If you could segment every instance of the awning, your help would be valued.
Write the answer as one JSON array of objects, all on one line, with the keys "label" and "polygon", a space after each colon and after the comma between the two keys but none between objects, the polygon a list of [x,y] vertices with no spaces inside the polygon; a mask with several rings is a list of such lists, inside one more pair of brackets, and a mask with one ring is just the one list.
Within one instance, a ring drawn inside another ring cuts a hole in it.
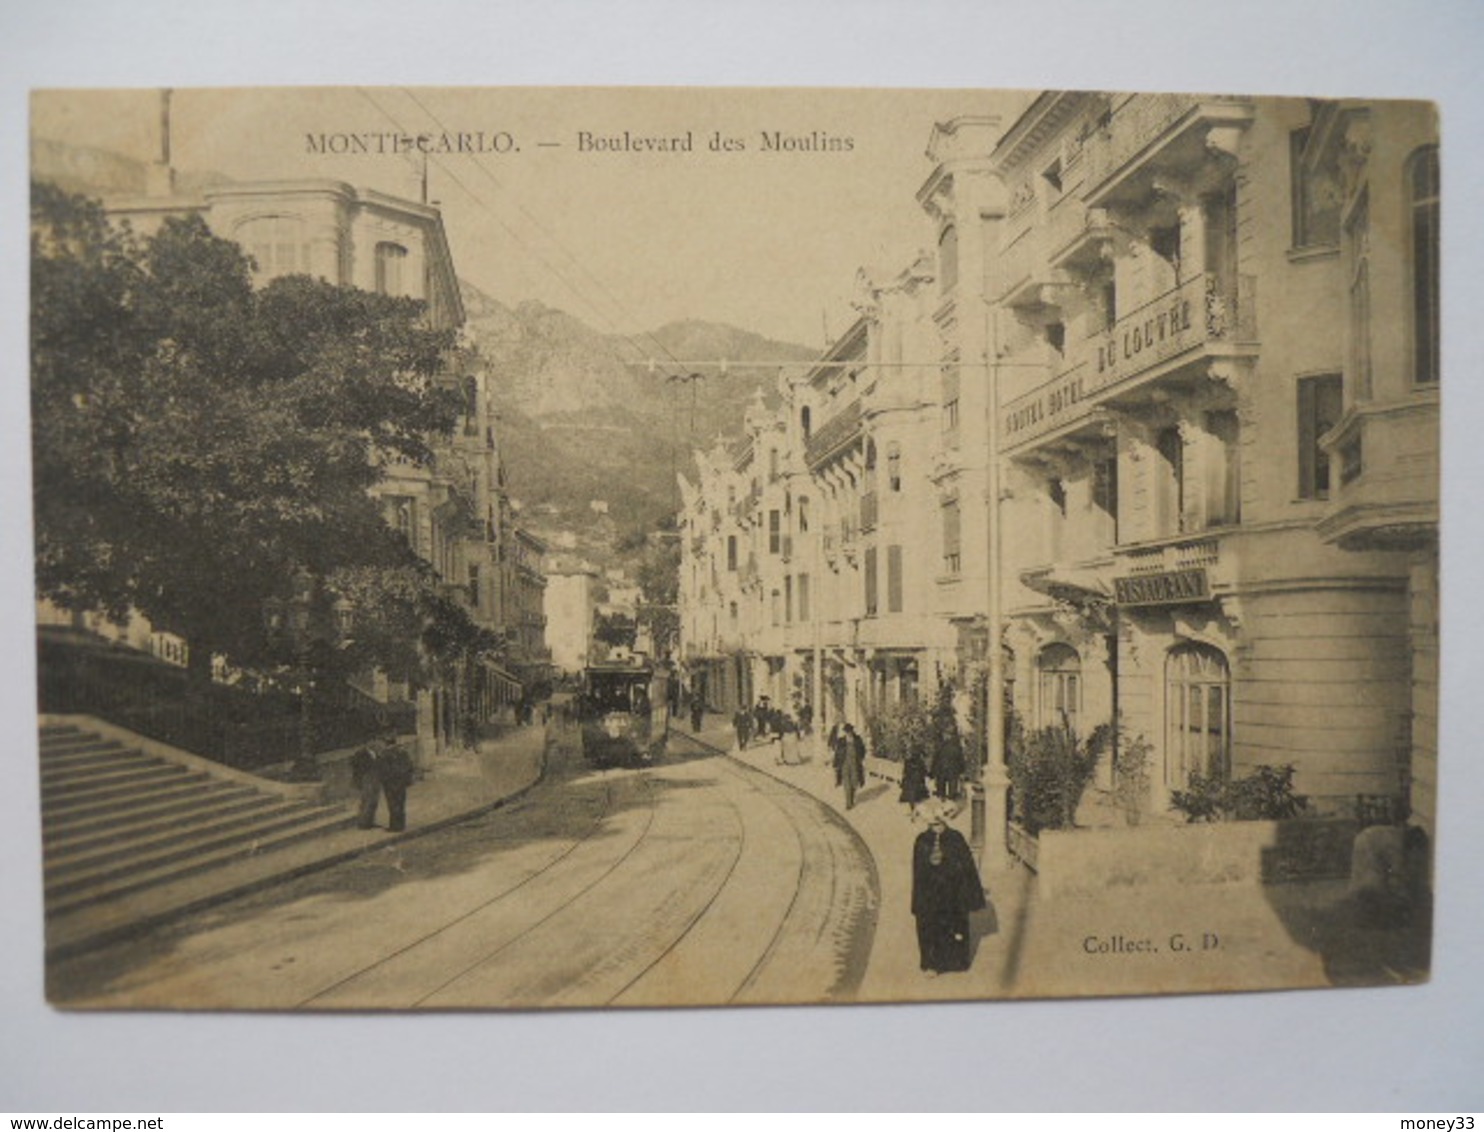
[{"label": "awning", "polygon": [[1089,569],[1051,567],[1022,573],[1021,582],[1029,588],[1057,600],[1076,605],[1101,604],[1112,601],[1113,593],[1107,581],[1100,572]]}]

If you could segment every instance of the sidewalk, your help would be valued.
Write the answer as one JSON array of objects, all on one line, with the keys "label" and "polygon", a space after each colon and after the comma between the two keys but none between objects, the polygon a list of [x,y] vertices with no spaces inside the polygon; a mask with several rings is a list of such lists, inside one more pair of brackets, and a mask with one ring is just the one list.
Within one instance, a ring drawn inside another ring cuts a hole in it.
[{"label": "sidewalk", "polygon": [[[975,952],[970,971],[931,978],[920,971],[914,920],[910,912],[912,845],[922,826],[899,800],[894,763],[867,759],[867,783],[848,812],[821,739],[789,740],[786,763],[780,764],[778,743],[754,744],[739,753],[730,727],[706,727],[698,738],[828,804],[859,834],[875,859],[880,885],[880,914],[859,1001],[994,999],[1323,986],[1332,984],[1334,953],[1322,954],[1308,927],[1323,916],[1344,890],[1342,883],[1126,888],[1089,898],[1041,899],[1033,872],[1019,866],[981,874],[992,907],[970,918]],[[964,810],[951,823],[967,836],[969,815]],[[1203,947],[1208,935],[1219,943]]]},{"label": "sidewalk", "polygon": [[385,804],[378,811],[379,828],[364,830],[355,827],[356,798],[343,761],[326,764],[324,795],[330,805],[344,804],[347,826],[259,856],[252,856],[50,920],[46,926],[47,957],[55,959],[118,939],[140,935],[155,924],[391,845],[427,834],[501,806],[531,789],[546,773],[547,728],[535,723],[480,743],[476,750],[440,756],[408,792],[408,829],[397,833],[387,832]]}]

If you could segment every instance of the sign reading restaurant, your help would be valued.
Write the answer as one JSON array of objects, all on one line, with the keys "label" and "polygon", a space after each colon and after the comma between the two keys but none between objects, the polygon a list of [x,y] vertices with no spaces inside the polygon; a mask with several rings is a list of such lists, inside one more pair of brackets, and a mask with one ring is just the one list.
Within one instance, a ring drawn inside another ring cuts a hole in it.
[{"label": "sign reading restaurant", "polygon": [[1140,606],[1177,604],[1210,599],[1210,590],[1206,570],[1202,568],[1192,568],[1173,572],[1113,578],[1117,605],[1123,606]]},{"label": "sign reading restaurant", "polygon": [[[1118,321],[1110,332],[1088,342],[1084,359],[1055,380],[1009,403],[1003,418],[1004,438],[1011,443],[1025,442],[1070,419],[1076,405],[1109,386],[1189,348],[1205,335],[1203,323],[1194,333],[1192,292],[1205,286],[1205,276],[1196,276],[1173,292]],[[1084,373],[1095,351],[1095,372]]]}]

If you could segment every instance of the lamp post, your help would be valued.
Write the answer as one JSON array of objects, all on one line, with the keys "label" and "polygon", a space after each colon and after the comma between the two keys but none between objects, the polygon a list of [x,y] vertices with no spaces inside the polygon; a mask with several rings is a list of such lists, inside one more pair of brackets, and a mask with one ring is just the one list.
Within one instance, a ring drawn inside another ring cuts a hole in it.
[{"label": "lamp post", "polygon": [[[311,650],[314,642],[313,625],[314,602],[319,588],[315,575],[306,567],[301,566],[294,572],[288,598],[270,597],[262,603],[265,628],[270,644],[286,646],[293,656],[296,683],[299,689],[299,716],[298,739],[291,773],[295,779],[310,780],[319,778],[312,737],[314,677],[311,662]],[[337,602],[336,617],[342,614]]]}]

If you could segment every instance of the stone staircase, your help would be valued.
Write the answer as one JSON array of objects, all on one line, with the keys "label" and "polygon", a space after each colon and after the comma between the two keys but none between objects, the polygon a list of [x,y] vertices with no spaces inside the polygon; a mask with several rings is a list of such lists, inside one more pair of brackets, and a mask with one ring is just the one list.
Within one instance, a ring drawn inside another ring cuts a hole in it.
[{"label": "stone staircase", "polygon": [[321,805],[316,801],[144,741],[111,738],[83,725],[52,723],[39,729],[45,907],[50,931],[56,922],[119,905],[148,890],[176,884],[192,876],[351,826],[354,818],[346,808]]}]

